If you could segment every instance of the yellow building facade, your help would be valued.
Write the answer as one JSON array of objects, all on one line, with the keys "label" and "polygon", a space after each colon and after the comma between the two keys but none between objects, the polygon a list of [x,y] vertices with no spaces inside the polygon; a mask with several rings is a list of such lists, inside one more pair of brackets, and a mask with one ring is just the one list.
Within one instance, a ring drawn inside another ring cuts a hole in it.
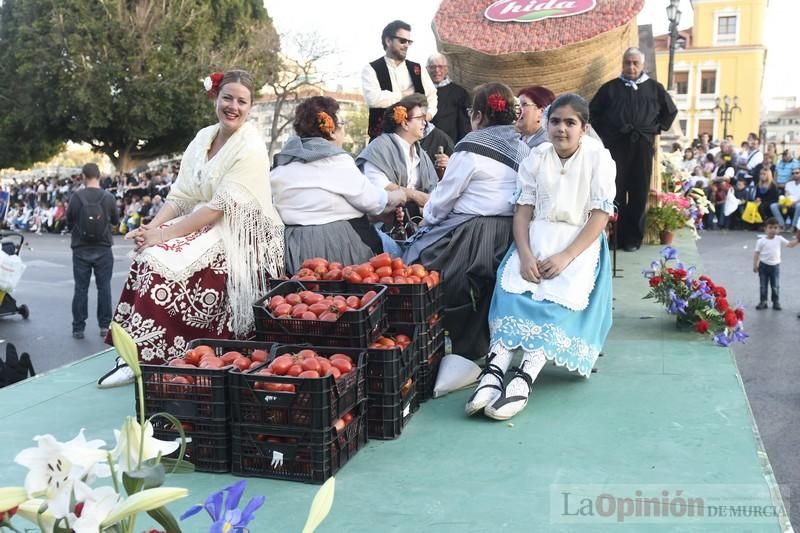
[{"label": "yellow building facade", "polygon": [[[722,112],[714,109],[718,97],[722,108],[724,99],[728,96],[732,109],[735,96],[739,109],[731,110],[726,130],[737,146],[752,132],[759,133],[761,109],[761,95],[767,49],[764,43],[766,13],[769,0],[692,0],[693,27],[679,32],[675,50],[673,83],[671,88],[679,113],[677,119],[685,136],[693,140],[703,133],[709,133],[714,140],[722,140],[726,127]],[[669,35],[655,37],[657,78],[667,87],[669,52]]]}]

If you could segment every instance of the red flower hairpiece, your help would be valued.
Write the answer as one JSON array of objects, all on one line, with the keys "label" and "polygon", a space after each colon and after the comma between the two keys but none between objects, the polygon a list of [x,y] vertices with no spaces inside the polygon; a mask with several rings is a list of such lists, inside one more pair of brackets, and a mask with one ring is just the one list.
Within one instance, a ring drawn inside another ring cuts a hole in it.
[{"label": "red flower hairpiece", "polygon": [[336,126],[334,121],[328,113],[324,111],[321,111],[316,114],[318,128],[324,135],[330,136],[335,130]]},{"label": "red flower hairpiece", "polygon": [[217,96],[220,84],[224,76],[224,74],[220,72],[214,72],[203,80],[204,89],[205,89],[209,97],[213,99]]},{"label": "red flower hairpiece", "polygon": [[507,103],[504,97],[498,93],[491,93],[488,98],[488,106],[490,110],[494,111],[499,113],[505,111]]},{"label": "red flower hairpiece", "polygon": [[395,124],[399,125],[406,121],[408,117],[407,109],[403,106],[398,105],[393,108],[393,120]]}]

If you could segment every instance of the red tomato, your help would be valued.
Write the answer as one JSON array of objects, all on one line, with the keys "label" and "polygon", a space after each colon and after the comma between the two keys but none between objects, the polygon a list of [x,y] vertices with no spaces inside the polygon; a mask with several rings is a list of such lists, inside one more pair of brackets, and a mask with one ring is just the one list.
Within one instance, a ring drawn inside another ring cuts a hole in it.
[{"label": "red tomato", "polygon": [[353,416],[351,412],[348,412],[342,416],[342,420],[344,421],[346,425],[348,425],[352,422],[353,418]]},{"label": "red tomato", "polygon": [[277,375],[286,375],[289,369],[293,366],[294,362],[293,358],[288,355],[282,355],[273,360],[270,364],[268,368]]},{"label": "red tomato", "polygon": [[330,262],[328,265],[329,269],[330,270],[328,271],[337,269],[341,270],[345,267],[342,263],[338,262]]},{"label": "red tomato", "polygon": [[171,359],[168,363],[167,366],[174,367],[187,367],[196,366],[191,364],[184,359],[178,358],[173,358],[175,359]]},{"label": "red tomato", "polygon": [[332,366],[330,360],[327,359],[323,357],[319,357],[317,360],[320,367],[319,371],[320,375],[327,375],[328,371],[331,367]]},{"label": "red tomato", "polygon": [[397,270],[406,268],[405,267],[405,265],[402,259],[403,258],[393,258],[391,262],[391,266],[392,270]]},{"label": "red tomato", "polygon": [[387,277],[392,275],[392,270],[390,266],[381,266],[375,270],[375,274],[380,277]]},{"label": "red tomato", "polygon": [[344,430],[346,426],[346,424],[342,418],[335,420],[334,427],[338,433]]},{"label": "red tomato", "polygon": [[318,275],[323,276],[328,273],[328,267],[324,265],[320,265],[314,268],[314,273]]},{"label": "red tomato", "polygon": [[283,392],[288,392],[293,393],[296,391],[295,386],[294,384],[289,384],[283,383],[285,384],[279,384],[281,388],[279,389]]},{"label": "red tomato", "polygon": [[360,307],[364,307],[368,305],[374,300],[377,295],[376,291],[370,290],[363,295],[361,299],[360,306]]},{"label": "red tomato", "polygon": [[329,356],[329,360],[333,361],[335,359],[343,359],[347,361],[348,362],[352,363],[352,358],[349,356],[345,354],[340,353],[336,353]]},{"label": "red tomato", "polygon": [[423,281],[422,280],[419,276],[411,275],[407,277],[408,282],[409,282],[413,284],[419,284]]},{"label": "red tomato", "polygon": [[407,269],[397,269],[392,271],[392,277],[405,277],[407,272]]},{"label": "red tomato", "polygon": [[252,364],[251,360],[246,357],[242,356],[237,358],[232,362],[233,366],[237,368],[242,371],[249,369]]},{"label": "red tomato", "polygon": [[298,352],[297,351],[296,357],[302,360],[308,358],[313,358],[318,357],[318,353],[313,350],[308,349],[304,349]]},{"label": "red tomato", "polygon": [[264,362],[268,359],[268,354],[265,350],[255,349],[251,355],[251,360],[254,362]]},{"label": "red tomato", "polygon": [[311,370],[316,371],[314,372],[321,373],[321,366],[316,357],[309,357],[304,359],[300,363],[304,370],[304,371]]},{"label": "red tomato", "polygon": [[371,274],[363,278],[363,283],[369,283],[373,284],[378,283],[379,279],[380,279],[377,275],[373,274]]},{"label": "red tomato", "polygon": [[343,359],[335,359],[331,361],[332,367],[338,368],[343,376],[345,374],[353,370],[353,365],[349,362]]},{"label": "red tomato", "polygon": [[342,374],[340,370],[336,367],[332,366],[327,370],[325,375],[331,375],[334,377],[335,381],[339,380]]},{"label": "red tomato", "polygon": [[199,368],[205,368],[216,369],[221,368],[225,366],[221,359],[214,357],[209,357],[202,360],[199,364]]},{"label": "red tomato", "polygon": [[308,305],[304,303],[298,303],[293,306],[292,309],[291,315],[295,318],[299,318],[302,314],[304,312],[308,310]]},{"label": "red tomato", "polygon": [[320,376],[319,372],[312,370],[306,370],[302,372],[301,372],[298,377],[301,378],[311,378],[316,379],[320,378]]},{"label": "red tomato", "polygon": [[272,310],[278,305],[279,305],[285,302],[285,298],[284,297],[280,295],[276,295],[270,299],[269,305],[269,309]]},{"label": "red tomato", "polygon": [[337,269],[332,269],[323,275],[323,279],[326,280],[341,280],[343,279],[342,272],[341,270]]},{"label": "red tomato", "polygon": [[273,315],[277,316],[288,315],[292,312],[292,305],[288,303],[284,303],[277,306],[273,311]]},{"label": "red tomato", "polygon": [[316,314],[311,311],[307,311],[303,313],[302,314],[300,318],[303,320],[317,320],[318,318]]},{"label": "red tomato", "polygon": [[357,309],[359,308],[361,304],[361,300],[359,297],[355,296],[348,296],[346,300],[347,307],[348,306]]},{"label": "red tomato", "polygon": [[392,277],[388,276],[387,276],[379,279],[378,283],[383,284],[392,284],[394,283],[394,279]]},{"label": "red tomato", "polygon": [[365,263],[355,267],[355,272],[363,278],[373,273],[374,273],[375,269],[369,263]]},{"label": "red tomato", "polygon": [[399,334],[395,336],[397,344],[398,343],[408,344],[412,341],[411,340],[407,335],[402,334]]},{"label": "red tomato", "polygon": [[302,300],[300,295],[296,293],[291,293],[285,296],[285,303],[286,303],[292,306],[302,303]]},{"label": "red tomato", "polygon": [[429,289],[432,289],[435,285],[435,283],[433,277],[429,275],[427,275],[422,278],[422,282],[423,282],[427,285]]},{"label": "red tomato", "polygon": [[346,311],[348,307],[347,303],[342,299],[343,300],[337,300],[335,298],[331,304],[331,309],[335,308],[337,313],[340,314]]},{"label": "red tomato", "polygon": [[319,321],[333,322],[338,321],[339,317],[338,313],[332,312],[325,312],[319,316]]},{"label": "red tomato", "polygon": [[304,297],[303,301],[310,306],[321,302],[326,298],[322,294],[316,293],[309,293]]},{"label": "red tomato", "polygon": [[408,284],[408,282],[407,278],[403,277],[395,277],[394,280],[396,284]]},{"label": "red tomato", "polygon": [[375,256],[369,260],[370,265],[377,269],[377,268],[387,266],[385,267],[390,267],[392,263],[391,255],[385,252]]},{"label": "red tomato", "polygon": [[345,274],[343,270],[343,276],[345,280],[346,281],[352,283],[361,283],[363,282],[363,278],[357,272],[353,271],[351,271]]},{"label": "red tomato", "polygon": [[233,363],[237,358],[243,357],[242,353],[235,351],[229,351],[222,355],[221,360],[225,365],[229,365]]},{"label": "red tomato", "polygon": [[323,314],[329,312],[331,307],[330,305],[322,302],[318,302],[320,303],[315,303],[309,306],[309,311],[313,313],[319,317]]},{"label": "red tomato", "polygon": [[397,343],[393,340],[389,338],[382,336],[378,338],[376,342],[383,345],[391,347],[395,347]]},{"label": "red tomato", "polygon": [[303,371],[302,365],[298,364],[292,364],[290,368],[287,371],[286,375],[289,376],[296,377],[300,375]]},{"label": "red tomato", "polygon": [[412,275],[413,275],[417,276],[421,278],[428,274],[424,266],[420,264],[414,264],[409,267],[410,273]]},{"label": "red tomato", "polygon": [[192,349],[188,349],[184,356],[185,361],[190,364],[196,366],[200,361],[201,355]]},{"label": "red tomato", "polygon": [[194,347],[194,351],[202,358],[205,356],[216,356],[215,352],[213,348],[207,345],[199,345]]}]

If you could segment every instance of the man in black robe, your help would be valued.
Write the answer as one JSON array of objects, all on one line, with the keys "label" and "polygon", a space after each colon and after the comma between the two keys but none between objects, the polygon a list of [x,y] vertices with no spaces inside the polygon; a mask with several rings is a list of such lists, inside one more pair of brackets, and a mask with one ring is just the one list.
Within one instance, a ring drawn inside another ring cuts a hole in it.
[{"label": "man in black robe", "polygon": [[636,251],[640,246],[643,238],[645,208],[649,192],[653,165],[655,136],[661,131],[669,129],[677,114],[677,108],[668,93],[661,84],[649,78],[644,71],[644,55],[638,48],[630,48],[623,54],[623,66],[621,76],[603,84],[590,103],[590,115],[591,123],[609,151],[617,166],[616,187],[616,203],[619,214],[617,226],[618,246],[627,251]]}]

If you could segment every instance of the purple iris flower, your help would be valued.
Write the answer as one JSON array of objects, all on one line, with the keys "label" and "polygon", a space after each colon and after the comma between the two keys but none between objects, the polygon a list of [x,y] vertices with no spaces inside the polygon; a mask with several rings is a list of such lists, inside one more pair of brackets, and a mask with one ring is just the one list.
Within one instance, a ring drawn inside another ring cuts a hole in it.
[{"label": "purple iris flower", "polygon": [[691,189],[692,187],[692,182],[689,180],[688,180],[683,183],[682,188],[683,193],[685,193]]},{"label": "purple iris flower", "polygon": [[[238,509],[239,503],[246,486],[246,479],[240,481],[220,491],[213,493],[208,497],[203,505],[195,505],[179,517],[181,521],[205,509],[213,521],[208,533],[242,533],[247,531],[247,526],[252,519],[255,511],[262,506],[265,500],[264,496],[258,496],[251,499],[243,510]],[[227,491],[227,497],[223,508],[223,495]]]},{"label": "purple iris flower", "polygon": [[744,343],[749,336],[748,334],[744,332],[741,322],[734,328],[732,335],[732,339],[737,342]]},{"label": "purple iris flower", "polygon": [[728,337],[724,330],[723,330],[714,335],[713,340],[718,344],[722,346],[727,347],[730,345],[732,338]]},{"label": "purple iris flower", "polygon": [[668,312],[672,314],[686,314],[686,309],[687,301],[677,296],[674,290],[670,289],[668,294],[670,298],[670,306]]},{"label": "purple iris flower", "polygon": [[674,247],[670,246],[665,246],[661,251],[662,257],[667,261],[672,260],[677,258],[677,251]]}]

